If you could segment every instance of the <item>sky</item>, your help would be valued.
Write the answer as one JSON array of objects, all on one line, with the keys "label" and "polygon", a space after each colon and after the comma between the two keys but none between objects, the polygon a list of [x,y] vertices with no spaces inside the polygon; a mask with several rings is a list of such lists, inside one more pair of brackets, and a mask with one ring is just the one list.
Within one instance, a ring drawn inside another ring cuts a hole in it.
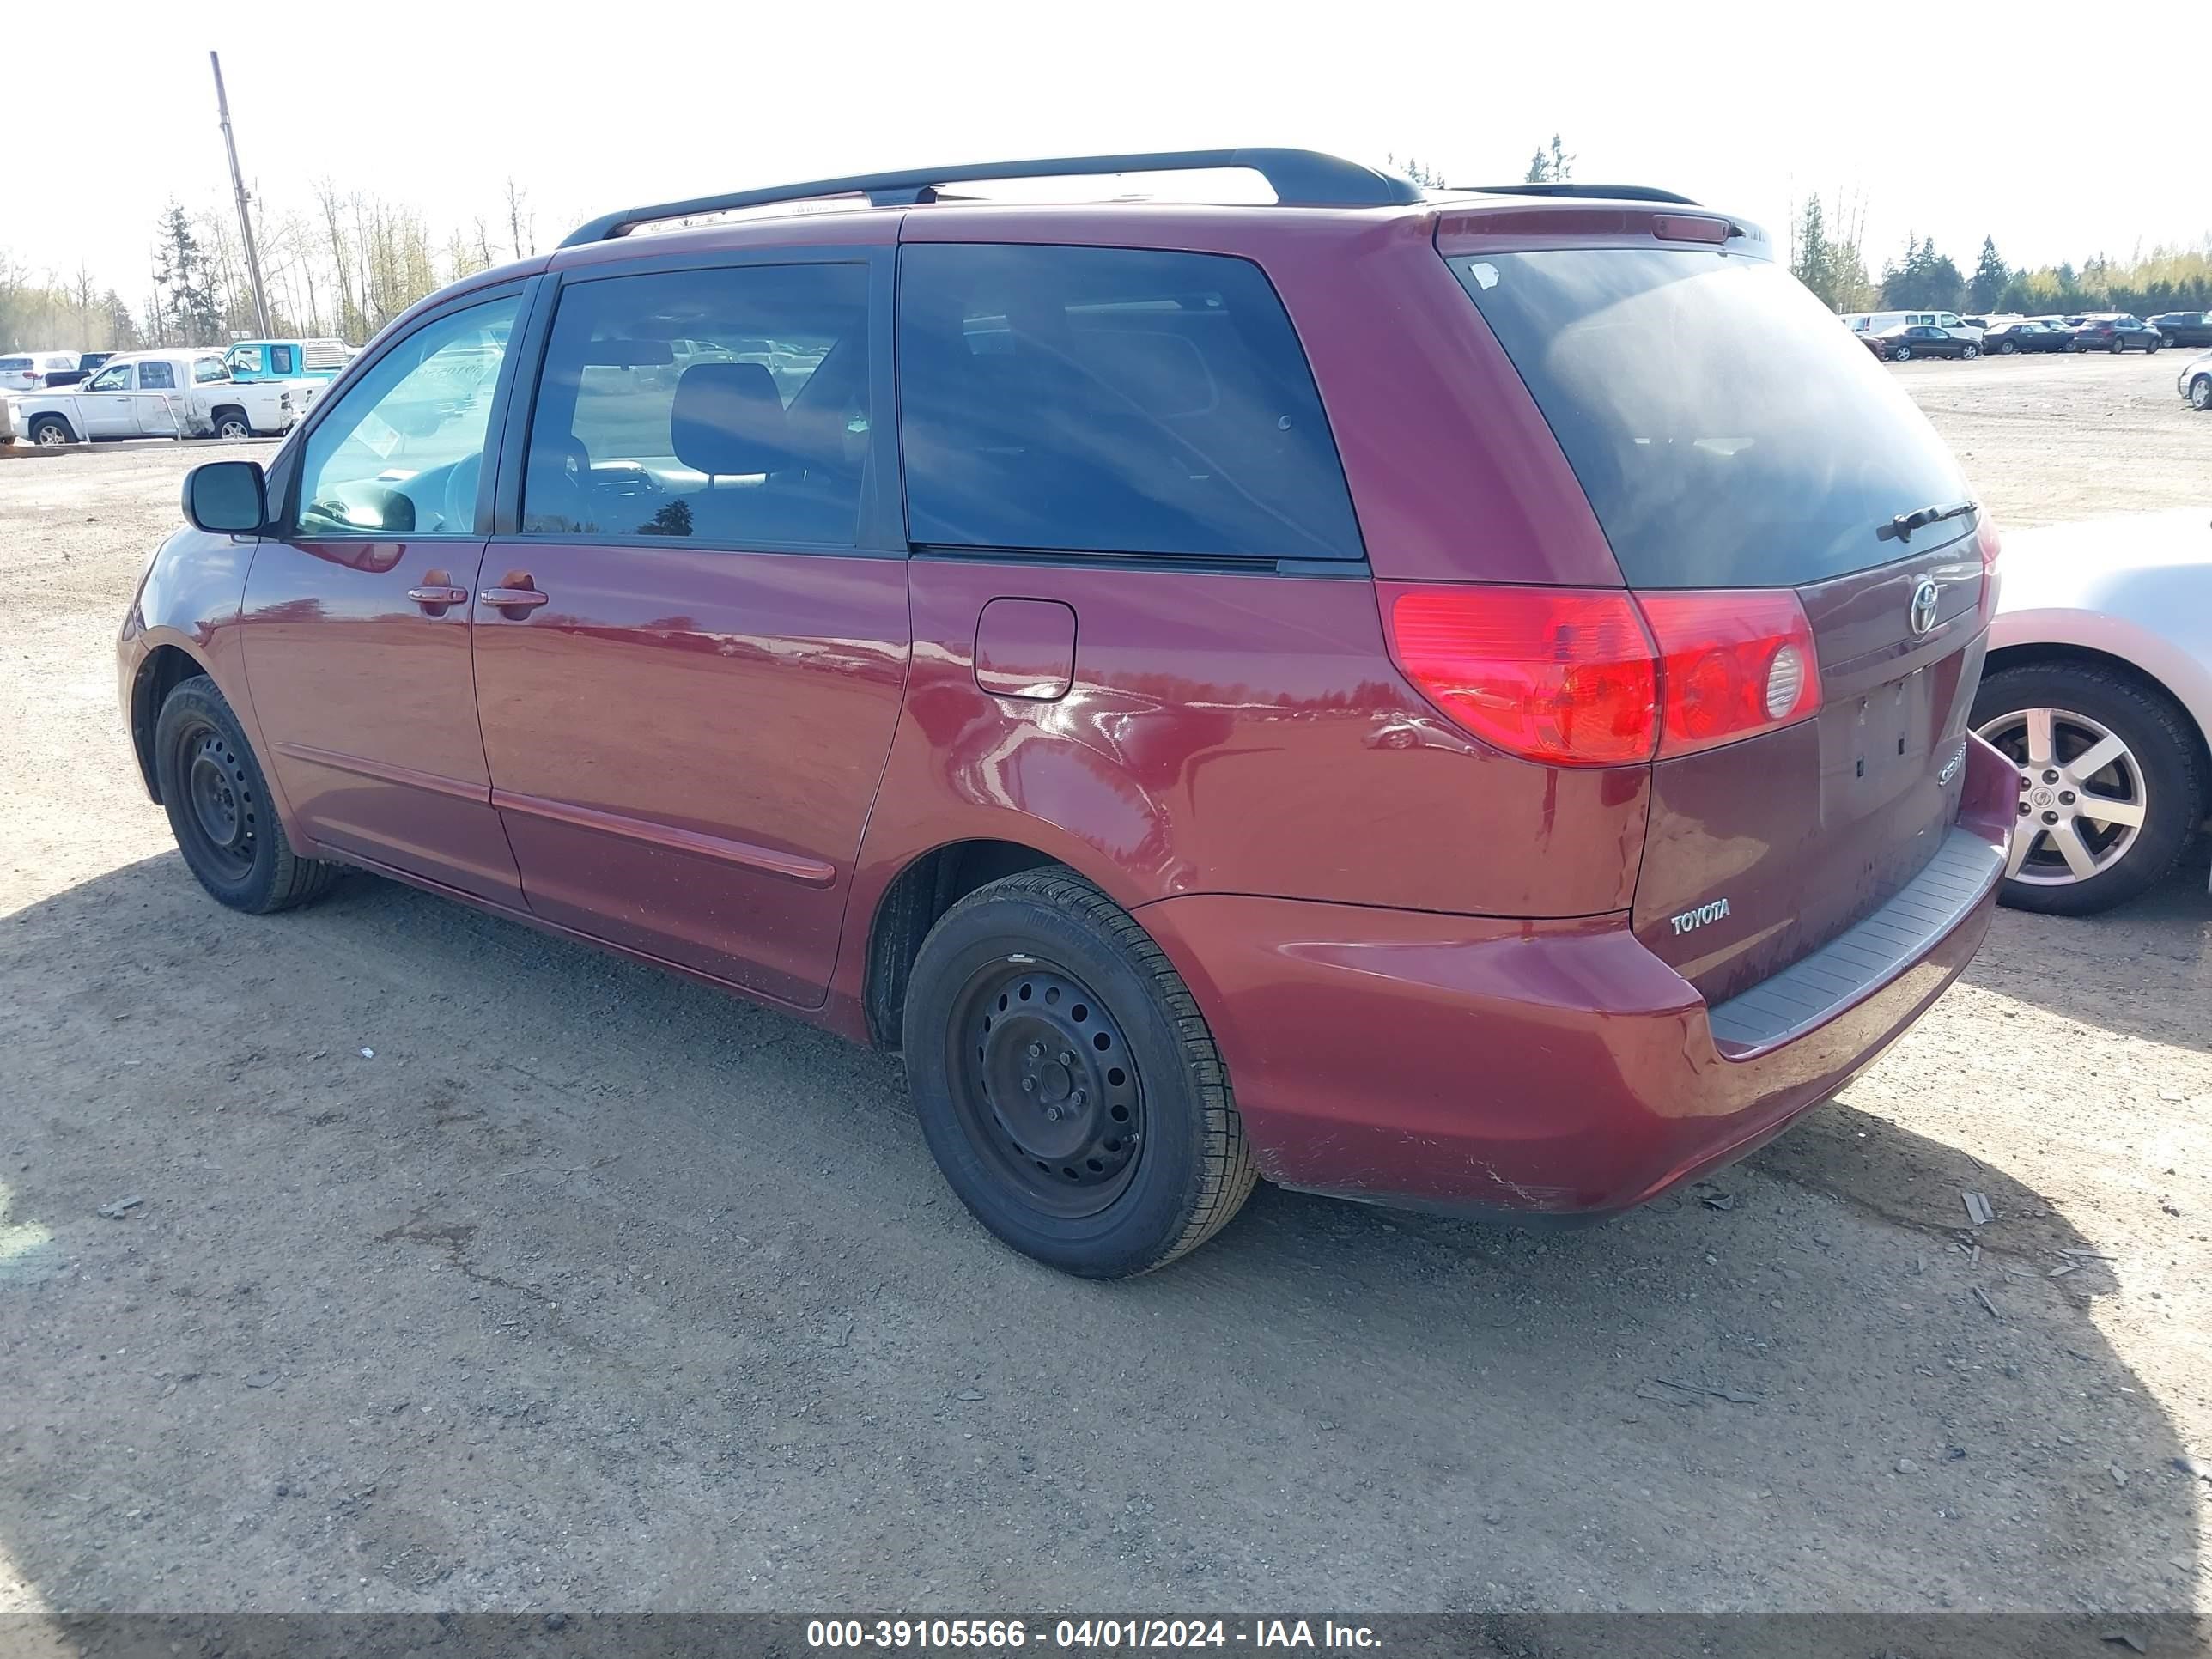
[{"label": "sky", "polygon": [[[1794,3],[1367,4],[1117,0],[1110,6],[907,0],[905,4],[606,4],[228,0],[216,7],[101,0],[73,7],[12,7],[0,58],[58,92],[10,100],[17,142],[0,179],[0,254],[40,275],[88,270],[136,304],[147,292],[155,221],[167,200],[228,211],[230,193],[206,52],[220,49],[246,181],[263,214],[311,208],[318,180],[420,208],[436,234],[483,216],[503,231],[506,179],[525,190],[541,249],[588,217],[620,205],[854,172],[1030,155],[1267,144],[1312,147],[1370,161],[1412,155],[1461,185],[1519,179],[1534,147],[1560,132],[1579,180],[1656,184],[1763,222],[1781,244],[1792,206],[1811,193],[1863,202],[1869,271],[1918,232],[1969,270],[1986,233],[2014,265],[2082,258],[2212,236],[2212,147],[2201,77],[2171,41],[2207,36],[2205,0],[2151,0],[2107,28],[2014,5],[1880,7],[1857,24]],[[27,117],[44,108],[60,142],[28,143]]]}]

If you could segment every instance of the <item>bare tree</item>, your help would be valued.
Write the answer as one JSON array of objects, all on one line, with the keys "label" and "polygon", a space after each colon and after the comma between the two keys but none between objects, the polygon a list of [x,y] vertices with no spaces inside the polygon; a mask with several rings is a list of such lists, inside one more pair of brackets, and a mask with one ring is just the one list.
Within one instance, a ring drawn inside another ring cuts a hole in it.
[{"label": "bare tree", "polygon": [[534,216],[523,212],[528,192],[519,190],[514,177],[510,173],[506,184],[511,241],[514,258],[520,259],[535,256]]}]

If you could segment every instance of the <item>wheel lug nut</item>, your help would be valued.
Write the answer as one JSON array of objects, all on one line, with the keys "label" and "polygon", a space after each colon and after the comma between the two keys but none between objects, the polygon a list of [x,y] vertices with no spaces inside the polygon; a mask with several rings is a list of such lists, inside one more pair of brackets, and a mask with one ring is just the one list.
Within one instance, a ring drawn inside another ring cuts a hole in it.
[{"label": "wheel lug nut", "polygon": [[1045,1052],[1044,1045],[1041,1042],[1033,1042],[1030,1047],[1028,1052],[1030,1058],[1042,1058]]},{"label": "wheel lug nut", "polygon": [[1022,1088],[1024,1093],[1034,1093],[1037,1085],[1035,1078],[1024,1078],[1022,1081]]},{"label": "wheel lug nut", "polygon": [[1059,1056],[1059,1063],[1064,1066],[1073,1066],[1076,1060],[1076,1055],[1071,1051],[1062,1051]]},{"label": "wheel lug nut", "polygon": [[2024,816],[2029,815],[2033,810],[2031,805],[2024,799],[2018,803],[2018,811],[2020,815]]},{"label": "wheel lug nut", "polygon": [[2043,775],[2043,781],[2047,784],[2057,783],[2060,775],[2057,769],[2045,769]]},{"label": "wheel lug nut", "polygon": [[2076,797],[2074,792],[2062,790],[2059,794],[2058,799],[2061,804],[2066,805],[2070,805],[2075,804]]},{"label": "wheel lug nut", "polygon": [[1080,1090],[1076,1090],[1071,1097],[1071,1104],[1074,1107],[1080,1107],[1086,1103],[1087,1097],[1086,1091]]},{"label": "wheel lug nut", "polygon": [[1058,1122],[1062,1115],[1060,1109],[1057,1107],[1048,1107],[1046,1111],[1045,1115],[1048,1121]]},{"label": "wheel lug nut", "polygon": [[2043,822],[2049,825],[2055,825],[2059,820],[2059,815],[2054,811],[2046,811],[2042,815]]}]

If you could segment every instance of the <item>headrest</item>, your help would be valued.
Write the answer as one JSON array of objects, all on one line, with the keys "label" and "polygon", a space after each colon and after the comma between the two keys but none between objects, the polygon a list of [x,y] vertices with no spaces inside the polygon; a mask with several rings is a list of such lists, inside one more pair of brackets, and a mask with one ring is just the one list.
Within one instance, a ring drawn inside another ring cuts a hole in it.
[{"label": "headrest", "polygon": [[769,368],[757,362],[699,362],[686,368],[678,381],[672,409],[672,441],[677,458],[688,468],[713,476],[759,474],[787,469],[795,464],[785,440],[783,406]]}]

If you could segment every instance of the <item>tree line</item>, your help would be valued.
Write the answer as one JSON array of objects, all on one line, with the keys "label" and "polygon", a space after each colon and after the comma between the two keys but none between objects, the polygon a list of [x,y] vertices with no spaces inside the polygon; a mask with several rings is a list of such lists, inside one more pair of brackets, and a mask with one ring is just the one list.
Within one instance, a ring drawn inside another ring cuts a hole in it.
[{"label": "tree line", "polygon": [[2175,309],[2212,309],[2212,235],[2192,246],[2140,248],[2124,261],[2100,253],[2077,267],[2069,261],[2032,269],[2009,265],[1990,236],[1985,236],[1971,272],[1965,272],[1928,237],[1911,233],[1899,252],[1884,261],[1878,281],[1869,277],[1862,250],[1863,198],[1825,205],[1816,195],[1792,216],[1790,258],[1792,273],[1838,313],[1883,310],[1949,310],[1962,313],[2042,315],[2110,312],[2147,315]]},{"label": "tree line", "polygon": [[[528,192],[509,179],[501,213],[475,217],[467,227],[434,234],[418,209],[362,191],[342,192],[327,182],[317,188],[312,205],[262,214],[256,225],[271,331],[276,337],[339,337],[358,346],[416,301],[460,277],[539,251]],[[259,332],[237,223],[227,210],[188,210],[173,202],[161,213],[152,235],[150,269],[143,293],[127,295],[81,266],[74,274],[38,273],[0,250],[0,349],[40,348],[117,350],[224,343],[233,334]]]},{"label": "tree line", "polygon": [[[265,214],[258,228],[272,331],[278,337],[337,336],[357,346],[417,300],[450,282],[507,260],[535,255],[538,246],[528,193],[509,178],[501,210],[438,234],[413,206],[324,182],[310,204]],[[1838,313],[1909,308],[2032,314],[2212,309],[2212,235],[2197,244],[2028,269],[2010,266],[1986,236],[1970,273],[1917,233],[1871,276],[1863,254],[1864,198],[1838,195],[1826,203],[1815,194],[1791,214],[1789,266],[1811,290]],[[40,347],[106,350],[222,343],[234,333],[258,331],[236,223],[225,210],[190,212],[173,202],[159,216],[146,291],[130,296],[97,281],[88,269],[38,275],[0,250],[0,350]],[[1531,156],[1524,175],[1529,182],[1571,182],[1574,160],[1556,133]],[[1423,184],[1443,187],[1442,173],[1411,158],[1396,164]]]}]

